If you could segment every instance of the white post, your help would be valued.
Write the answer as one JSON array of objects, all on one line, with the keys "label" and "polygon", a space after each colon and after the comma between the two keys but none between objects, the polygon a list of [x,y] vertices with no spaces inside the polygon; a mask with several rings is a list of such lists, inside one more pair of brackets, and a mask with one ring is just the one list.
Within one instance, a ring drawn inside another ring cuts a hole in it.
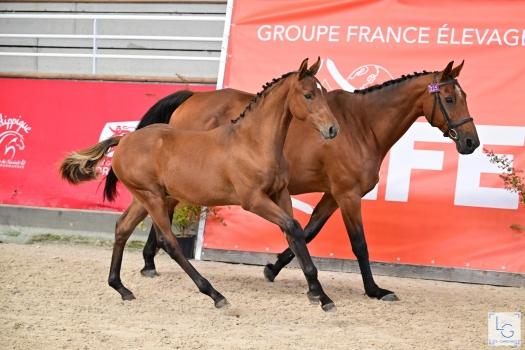
[{"label": "white post", "polygon": [[[234,0],[228,0],[227,4],[227,8],[224,27],[223,33],[223,37],[221,49],[221,53],[219,66],[219,70],[217,82],[216,89],[222,89],[224,79],[225,69],[227,58],[228,52],[227,54],[231,24],[233,5]],[[195,256],[195,260],[201,260],[205,226],[206,224],[206,216],[204,213],[201,217],[199,222],[196,245]]]},{"label": "white post", "polygon": [[93,26],[93,74],[97,74],[97,30],[97,19],[94,19]]},{"label": "white post", "polygon": [[[204,230],[206,223],[206,213],[202,213],[200,217],[197,234],[196,246],[195,251],[195,260],[201,260],[203,242]],[[206,210],[206,207],[203,207],[202,210]]]},{"label": "white post", "polygon": [[223,35],[223,39],[221,48],[221,52],[218,77],[216,88],[218,90],[223,88],[224,79],[226,63],[228,55],[228,47],[230,31],[232,24],[231,25],[233,5],[234,0],[227,0],[227,9],[224,27]]}]

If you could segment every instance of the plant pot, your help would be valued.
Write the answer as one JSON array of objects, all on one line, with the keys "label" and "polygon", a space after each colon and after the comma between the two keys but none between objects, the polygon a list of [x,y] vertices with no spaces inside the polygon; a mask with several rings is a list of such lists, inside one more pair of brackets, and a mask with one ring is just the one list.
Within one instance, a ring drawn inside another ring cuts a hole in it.
[{"label": "plant pot", "polygon": [[178,235],[177,240],[182,251],[184,257],[188,259],[193,259],[194,257],[194,250],[195,246],[196,236],[191,236],[181,237],[179,236]]}]

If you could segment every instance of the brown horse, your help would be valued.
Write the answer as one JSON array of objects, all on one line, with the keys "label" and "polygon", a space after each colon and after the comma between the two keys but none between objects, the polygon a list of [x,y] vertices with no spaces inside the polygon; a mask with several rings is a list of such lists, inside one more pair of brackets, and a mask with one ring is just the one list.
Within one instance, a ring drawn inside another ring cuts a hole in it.
[{"label": "brown horse", "polygon": [[[285,145],[285,154],[290,164],[290,181],[288,189],[291,194],[298,194],[314,192],[325,192],[317,205],[305,229],[307,244],[314,238],[339,206],[348,233],[353,251],[358,260],[367,296],[384,300],[398,300],[393,292],[379,287],[374,281],[370,267],[361,214],[361,198],[375,187],[378,181],[381,163],[389,150],[420,116],[425,116],[428,122],[453,140],[459,153],[470,154],[479,146],[479,139],[467,107],[466,95],[457,82],[463,63],[454,69],[451,61],[443,71],[430,73],[417,73],[352,93],[339,90],[329,92],[326,98],[331,109],[341,126],[341,133],[334,142],[326,143],[311,136],[312,131],[302,123],[292,121]],[[252,98],[252,94],[230,89],[196,93],[189,91],[178,92],[162,99],[149,110],[139,124],[139,128],[154,123],[165,123],[182,128],[196,130],[207,130],[229,122],[231,117],[238,114],[246,102]],[[156,274],[154,257],[158,246],[152,229],[144,251],[145,266],[141,273],[151,277]],[[288,249],[278,255],[277,263],[266,265],[264,274],[267,281],[273,281],[282,268],[294,258],[293,252]],[[203,111],[199,108],[203,103],[214,107]]]},{"label": "brown horse", "polygon": [[[124,300],[134,299],[132,292],[125,288],[120,279],[120,271],[124,246],[134,229],[149,213],[155,226],[156,238],[171,256],[195,282],[201,292],[211,297],[218,308],[229,305],[227,300],[210,285],[184,257],[171,228],[168,208],[179,201],[201,206],[238,205],[276,224],[283,230],[290,246],[298,258],[309,286],[308,296],[311,301],[320,302],[324,311],[335,310],[333,302],[324,292],[317,278],[317,272],[307,249],[302,228],[292,215],[291,199],[287,189],[289,174],[288,164],[283,153],[284,143],[292,117],[305,121],[321,134],[324,140],[335,138],[339,130],[339,125],[327,105],[319,82],[314,76],[320,65],[320,59],[308,71],[306,59],[301,64],[299,71],[286,74],[263,87],[263,92],[258,94],[239,117],[226,125],[206,132],[196,132],[177,129],[171,126],[159,124],[122,136],[113,137],[85,150],[70,154],[61,164],[61,176],[72,184],[97,178],[96,167],[111,147],[118,146],[112,159],[112,168],[116,177],[106,178],[105,195],[109,200],[115,199],[118,180],[131,192],[134,198],[131,204],[116,223],[114,247],[108,284],[118,291]],[[214,106],[204,104],[199,107],[204,111]]]}]

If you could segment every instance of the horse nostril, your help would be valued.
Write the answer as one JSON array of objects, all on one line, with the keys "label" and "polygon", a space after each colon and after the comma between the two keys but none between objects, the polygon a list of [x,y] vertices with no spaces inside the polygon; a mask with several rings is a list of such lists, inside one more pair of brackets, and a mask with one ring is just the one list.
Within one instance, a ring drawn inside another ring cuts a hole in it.
[{"label": "horse nostril", "polygon": [[334,138],[336,135],[336,131],[334,127],[335,126],[331,126],[328,131],[329,133],[330,138]]},{"label": "horse nostril", "polygon": [[474,143],[472,140],[473,139],[467,138],[466,141],[466,145],[469,150],[473,149]]}]

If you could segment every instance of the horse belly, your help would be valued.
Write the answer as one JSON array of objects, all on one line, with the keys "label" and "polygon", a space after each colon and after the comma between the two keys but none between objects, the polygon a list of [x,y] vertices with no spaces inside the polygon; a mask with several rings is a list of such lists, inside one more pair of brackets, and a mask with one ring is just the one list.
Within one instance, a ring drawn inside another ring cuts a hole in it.
[{"label": "horse belly", "polygon": [[238,204],[234,189],[221,163],[211,157],[200,157],[189,154],[183,155],[179,154],[172,157],[162,179],[169,195],[185,203],[205,206],[228,205],[234,205]]}]

